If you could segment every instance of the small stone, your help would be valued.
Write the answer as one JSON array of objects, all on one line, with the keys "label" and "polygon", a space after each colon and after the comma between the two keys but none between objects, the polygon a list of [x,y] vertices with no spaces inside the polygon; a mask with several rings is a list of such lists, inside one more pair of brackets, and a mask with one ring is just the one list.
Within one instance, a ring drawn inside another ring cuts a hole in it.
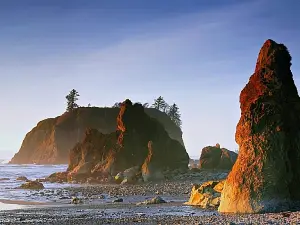
[{"label": "small stone", "polygon": [[113,200],[113,203],[123,202],[123,199],[122,198],[118,198],[118,199]]},{"label": "small stone", "polygon": [[71,203],[73,204],[77,204],[82,203],[82,200],[76,197],[73,197]]},{"label": "small stone", "polygon": [[30,181],[26,178],[28,177],[22,176],[18,177],[15,179],[18,181]]},{"label": "small stone", "polygon": [[155,204],[159,204],[166,203],[166,201],[164,200],[159,196],[156,197],[150,200],[147,200],[143,202],[138,203],[135,205],[139,205],[146,204],[144,205]]}]

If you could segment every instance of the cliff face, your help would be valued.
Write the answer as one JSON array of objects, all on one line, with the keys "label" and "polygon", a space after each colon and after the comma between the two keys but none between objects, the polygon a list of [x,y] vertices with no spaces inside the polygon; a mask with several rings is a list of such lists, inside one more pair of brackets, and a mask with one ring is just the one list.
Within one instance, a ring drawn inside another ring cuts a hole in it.
[{"label": "cliff face", "polygon": [[[91,128],[96,129],[103,134],[107,134],[116,131],[117,123],[116,119],[120,110],[119,108],[101,108],[93,107],[91,108],[79,108],[71,112],[65,113],[59,117],[46,119],[38,123],[26,136],[18,153],[17,152],[10,162],[10,163],[17,164],[28,164],[32,163],[43,164],[63,164],[68,163],[69,155],[69,151],[79,142],[83,140],[87,128]],[[145,111],[149,116],[158,120],[164,127],[171,138],[176,140],[183,145],[182,134],[181,130],[174,124],[166,114],[155,109],[151,108],[146,108]]]},{"label": "cliff face", "polygon": [[300,101],[290,68],[291,64],[291,57],[286,47],[271,40],[267,40],[261,49],[258,58],[254,74],[250,77],[249,81],[240,94],[240,100],[241,116],[236,129],[235,139],[239,146],[239,152],[237,160],[227,178],[221,198],[219,212],[242,213],[272,212],[274,211],[289,210],[289,203],[300,200],[300,193],[298,189],[300,181],[300,166],[299,162],[300,158]]},{"label": "cliff face", "polygon": [[161,123],[146,114],[141,104],[132,104],[131,100],[126,100],[122,105],[119,113],[116,118],[117,122],[117,126],[115,131],[109,134],[102,134],[96,130],[90,129],[87,130],[84,140],[76,145],[70,152],[70,158],[68,170],[70,179],[85,179],[91,176],[98,177],[103,175],[114,176],[118,173],[130,168],[135,167],[141,168],[146,181],[156,178],[157,174],[161,171],[179,169],[187,169],[189,157],[184,147],[178,141],[171,139]]}]

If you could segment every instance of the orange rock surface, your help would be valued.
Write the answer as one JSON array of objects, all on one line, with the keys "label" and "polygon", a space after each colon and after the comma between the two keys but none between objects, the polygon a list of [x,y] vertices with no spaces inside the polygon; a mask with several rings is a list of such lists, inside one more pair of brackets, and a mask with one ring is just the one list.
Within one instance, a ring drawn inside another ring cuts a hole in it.
[{"label": "orange rock surface", "polygon": [[300,101],[290,68],[291,64],[291,57],[286,47],[282,44],[278,44],[272,40],[267,40],[261,49],[258,57],[255,71],[248,83],[242,91],[240,95],[240,100],[241,116],[236,129],[236,141],[239,146],[239,154],[236,162],[227,178],[221,198],[221,202],[219,208],[219,212],[242,213],[270,212],[288,209],[292,206],[293,202],[300,199],[300,192],[298,188],[300,180]]}]

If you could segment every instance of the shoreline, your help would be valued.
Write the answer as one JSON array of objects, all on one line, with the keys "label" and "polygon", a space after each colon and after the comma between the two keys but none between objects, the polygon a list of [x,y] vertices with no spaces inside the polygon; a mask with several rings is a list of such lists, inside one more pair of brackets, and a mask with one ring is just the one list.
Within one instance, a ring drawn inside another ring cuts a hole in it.
[{"label": "shoreline", "polygon": [[0,212],[10,211],[14,210],[25,209],[33,209],[53,207],[59,206],[61,204],[49,202],[36,202],[32,201],[14,200],[0,199]]},{"label": "shoreline", "polygon": [[9,204],[24,205],[48,205],[47,203],[39,202],[24,201],[22,200],[14,200],[0,199],[0,203],[7,204],[11,205]]},{"label": "shoreline", "polygon": [[[228,175],[221,171],[202,171],[198,172],[181,175],[174,177],[174,179],[155,183],[153,182],[132,185],[106,184],[84,184],[75,187],[53,188],[47,188],[40,190],[30,190],[25,197],[29,196],[28,201],[21,200],[14,200],[0,199],[0,224],[55,224],[59,225],[70,224],[80,225],[85,224],[196,224],[284,224],[300,224],[300,211],[296,212],[275,213],[263,214],[246,214],[242,215],[234,214],[220,214],[216,210],[204,209],[194,206],[184,205],[183,203],[188,201],[194,183],[200,184],[207,181],[223,179]],[[142,204],[136,204],[146,200],[151,199],[156,196],[159,196],[168,203],[148,205]],[[73,196],[79,198],[83,203],[75,204],[71,204]],[[122,202],[115,202],[116,199],[122,199]],[[47,200],[45,203],[43,199]]]},{"label": "shoreline", "polygon": [[91,204],[73,205],[62,205],[58,207],[25,208],[7,211],[0,211],[0,224],[56,224],[60,225],[67,224],[124,224],[227,224],[300,224],[300,212],[269,213],[261,214],[220,214],[214,210],[207,210],[196,207],[189,206],[185,206],[181,203],[168,203],[153,205],[139,205],[124,203]]}]

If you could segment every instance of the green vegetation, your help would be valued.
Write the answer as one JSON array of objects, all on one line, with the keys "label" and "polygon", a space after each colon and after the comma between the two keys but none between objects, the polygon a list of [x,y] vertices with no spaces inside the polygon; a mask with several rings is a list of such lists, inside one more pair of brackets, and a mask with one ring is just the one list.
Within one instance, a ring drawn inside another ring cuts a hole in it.
[{"label": "green vegetation", "polygon": [[166,112],[168,110],[169,106],[165,101],[162,96],[159,96],[156,100],[155,98],[153,105],[152,103],[152,107],[157,109],[163,112]]},{"label": "green vegetation", "polygon": [[79,91],[77,91],[74,89],[73,88],[67,96],[66,95],[67,103],[67,107],[66,111],[71,112],[69,111],[73,111],[76,108],[78,108],[78,106],[76,102],[77,101],[79,96],[80,96],[78,92]]},{"label": "green vegetation", "polygon": [[181,119],[179,118],[181,117],[178,106],[174,103],[168,108],[167,114],[174,123],[179,127],[181,127],[182,123]]}]

